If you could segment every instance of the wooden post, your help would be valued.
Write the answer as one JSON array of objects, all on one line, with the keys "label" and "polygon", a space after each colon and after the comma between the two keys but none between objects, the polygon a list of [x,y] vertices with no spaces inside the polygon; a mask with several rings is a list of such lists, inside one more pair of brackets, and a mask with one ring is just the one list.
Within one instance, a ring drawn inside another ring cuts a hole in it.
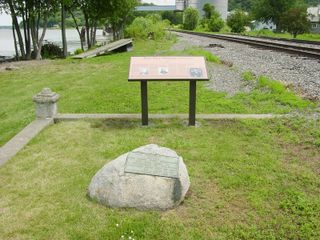
[{"label": "wooden post", "polygon": [[141,100],[142,118],[142,124],[143,126],[147,126],[148,124],[148,96],[147,85],[147,81],[141,81]]},{"label": "wooden post", "polygon": [[195,121],[196,117],[196,81],[190,81],[189,94],[189,126],[195,126],[196,120]]}]

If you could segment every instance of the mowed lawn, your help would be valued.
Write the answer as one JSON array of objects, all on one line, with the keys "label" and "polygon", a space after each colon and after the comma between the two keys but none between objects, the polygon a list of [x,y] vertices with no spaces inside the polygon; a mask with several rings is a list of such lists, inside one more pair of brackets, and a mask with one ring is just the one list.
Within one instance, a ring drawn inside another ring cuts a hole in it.
[{"label": "mowed lawn", "polygon": [[[39,62],[21,62],[19,70],[0,72],[0,147],[4,144],[35,118],[35,108],[32,102],[32,96],[39,92],[42,88],[47,87],[60,94],[59,111],[63,113],[140,113],[140,88],[139,83],[128,83],[128,70],[131,56],[139,56],[175,54],[186,55],[205,55],[209,60],[213,58],[203,51],[195,50],[180,52],[170,52],[170,47],[174,41],[162,40],[164,41],[134,41],[134,51],[106,56],[85,60],[58,60]],[[264,78],[258,80],[257,88],[250,93],[240,93],[232,97],[227,97],[225,93],[215,92],[205,87],[204,83],[200,83],[198,88],[197,113],[286,113],[297,110],[304,110],[315,105],[311,102],[300,98],[280,84],[275,84]],[[151,113],[188,113],[188,82],[175,83],[163,82],[163,83],[149,83],[149,109]],[[214,67],[214,63],[207,62],[210,67]]]},{"label": "mowed lawn", "polygon": [[[121,239],[122,234],[126,239],[173,239],[303,239],[320,239],[320,141],[319,120],[293,119],[277,120],[215,121],[200,121],[201,127],[186,127],[181,120],[161,121],[151,121],[150,127],[140,127],[140,121],[90,121],[62,122],[48,127],[16,156],[0,168],[0,239]],[[111,209],[90,201],[86,196],[87,188],[94,174],[107,162],[126,152],[150,143],[172,148],[183,157],[188,168],[191,181],[191,187],[184,202],[176,209],[164,212],[142,212],[131,209]],[[70,109],[65,102],[64,110]]]}]

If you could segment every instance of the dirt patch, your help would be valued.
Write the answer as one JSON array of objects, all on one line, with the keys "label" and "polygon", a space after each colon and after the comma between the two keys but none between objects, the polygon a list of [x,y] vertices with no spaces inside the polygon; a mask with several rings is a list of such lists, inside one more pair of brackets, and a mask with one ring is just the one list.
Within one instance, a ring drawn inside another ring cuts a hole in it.
[{"label": "dirt patch", "polygon": [[311,170],[317,174],[320,174],[320,149],[310,144],[303,144],[283,143],[279,143],[282,148],[284,152],[284,163],[287,164],[297,163],[306,166],[311,169]]},{"label": "dirt patch", "polygon": [[[220,190],[213,180],[209,180],[193,179],[191,186],[184,202],[177,208],[166,212],[162,214],[162,219],[178,219],[186,224],[194,225],[195,224],[200,223],[204,226],[209,226],[222,227],[226,225],[230,225],[238,224],[252,220],[248,220],[249,211],[253,215],[252,210],[246,198],[238,195],[238,194],[230,198],[228,191]],[[258,216],[252,216],[257,220]]]},{"label": "dirt patch", "polygon": [[11,69],[11,71],[19,70],[32,67],[32,68],[47,65],[53,62],[50,60],[31,60],[29,61],[9,62],[1,63],[0,66],[0,72],[3,71],[7,71]]}]

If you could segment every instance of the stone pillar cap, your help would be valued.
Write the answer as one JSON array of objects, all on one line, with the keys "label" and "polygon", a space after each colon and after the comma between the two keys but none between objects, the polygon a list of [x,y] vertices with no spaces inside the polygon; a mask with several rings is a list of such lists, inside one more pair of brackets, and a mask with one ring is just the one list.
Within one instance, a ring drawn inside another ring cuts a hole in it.
[{"label": "stone pillar cap", "polygon": [[37,95],[33,96],[33,101],[37,103],[54,103],[58,101],[60,96],[57,93],[53,92],[52,91],[50,88],[43,88],[43,90],[39,93]]}]

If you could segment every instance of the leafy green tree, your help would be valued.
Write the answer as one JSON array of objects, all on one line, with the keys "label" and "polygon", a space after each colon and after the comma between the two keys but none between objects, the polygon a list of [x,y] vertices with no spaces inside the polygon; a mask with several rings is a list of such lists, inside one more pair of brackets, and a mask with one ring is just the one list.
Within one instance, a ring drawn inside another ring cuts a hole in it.
[{"label": "leafy green tree", "polygon": [[216,14],[215,13],[215,9],[213,5],[208,3],[207,3],[205,4],[204,5],[202,10],[204,11],[205,14],[204,17],[206,19],[211,19],[212,15]]},{"label": "leafy green tree", "polygon": [[[110,7],[108,8],[109,12],[106,18],[108,23],[110,23],[112,27],[113,31],[113,35],[114,39],[118,39],[123,37],[124,36],[124,32],[125,26],[129,20],[133,13],[134,8],[138,5],[138,1],[136,0],[110,0]],[[97,0],[99,1],[106,2],[103,0]]]},{"label": "leafy green tree", "polygon": [[203,5],[203,10],[205,13],[203,19],[201,20],[201,24],[203,28],[209,31],[215,32],[219,32],[224,26],[224,22],[221,18],[221,16],[220,14],[215,8],[212,4],[207,3]]},{"label": "leafy green tree", "polygon": [[[33,53],[34,53],[32,57],[36,59],[41,59],[41,50],[48,25],[48,20],[50,16],[54,15],[57,11],[59,3],[58,0],[40,0],[36,1],[24,0],[4,0],[3,3],[9,14],[11,15],[14,27],[17,34],[19,46],[20,46],[21,55],[23,59],[31,59],[31,44],[32,42]],[[21,27],[18,21],[19,16],[22,20]],[[42,31],[40,34],[40,22],[42,22]],[[22,32],[21,28],[23,28],[24,38],[22,36]]]},{"label": "leafy green tree", "polygon": [[250,18],[247,13],[241,10],[237,10],[229,16],[227,20],[227,25],[231,28],[231,32],[238,33],[244,32],[245,31],[245,27],[249,25],[250,23]]},{"label": "leafy green tree", "polygon": [[199,13],[197,9],[190,7],[189,7],[184,11],[183,22],[183,28],[187,30],[193,30],[197,27],[199,20]]},{"label": "leafy green tree", "polygon": [[281,30],[280,27],[280,19],[284,14],[287,11],[291,8],[296,5],[299,0],[253,0],[253,8],[252,10],[255,18],[261,20],[265,22],[271,21],[276,25],[277,29],[277,31]]},{"label": "leafy green tree", "polygon": [[[252,0],[229,0],[228,3],[228,7],[229,11],[232,11],[238,9],[249,12],[251,12],[252,8]],[[310,6],[314,6],[319,4],[320,3],[319,0],[303,0],[302,2]],[[277,3],[277,1],[274,2]]]},{"label": "leafy green tree", "polygon": [[173,24],[175,25],[180,24],[182,24],[183,20],[183,16],[181,12],[164,11],[161,14],[163,20],[167,19],[168,20]]},{"label": "leafy green tree", "polygon": [[311,25],[311,24],[308,18],[306,6],[299,6],[290,9],[287,11],[285,13],[280,19],[281,30],[282,29],[292,34],[293,37],[296,38],[298,34],[302,34],[310,31]]},{"label": "leafy green tree", "polygon": [[251,0],[229,0],[228,2],[229,6],[228,7],[229,11],[234,11],[232,10],[240,9],[246,11],[250,11],[251,9]]}]

